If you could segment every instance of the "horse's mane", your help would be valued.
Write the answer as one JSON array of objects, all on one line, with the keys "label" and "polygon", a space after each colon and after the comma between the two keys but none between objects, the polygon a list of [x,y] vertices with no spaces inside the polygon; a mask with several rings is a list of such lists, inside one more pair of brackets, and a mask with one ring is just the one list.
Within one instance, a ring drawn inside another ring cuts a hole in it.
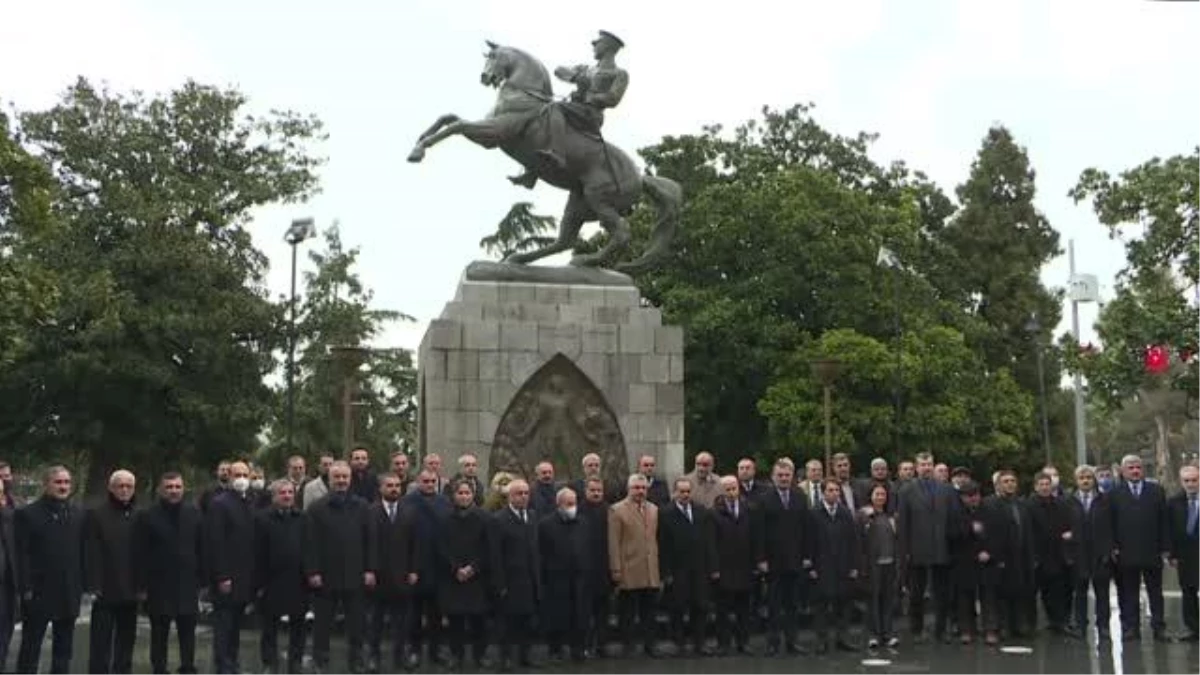
[{"label": "horse's mane", "polygon": [[536,69],[543,82],[542,93],[553,97],[553,92],[552,81],[548,70],[540,60],[526,52],[518,48],[510,46],[504,46],[500,48],[507,50],[513,54],[516,58],[525,60]]}]

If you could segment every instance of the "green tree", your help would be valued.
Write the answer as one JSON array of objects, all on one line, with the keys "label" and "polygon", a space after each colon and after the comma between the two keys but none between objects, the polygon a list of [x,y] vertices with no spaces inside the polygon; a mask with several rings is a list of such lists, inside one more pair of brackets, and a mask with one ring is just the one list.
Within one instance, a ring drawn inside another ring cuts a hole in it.
[{"label": "green tree", "polygon": [[[905,330],[963,321],[961,308],[938,287],[947,248],[938,237],[954,205],[928,178],[901,165],[879,166],[867,155],[873,135],[840,136],[823,129],[810,114],[811,106],[799,105],[783,110],[764,109],[762,117],[729,133],[712,126],[695,135],[671,136],[641,152],[651,171],[680,180],[687,198],[672,262],[638,280],[645,297],[663,310],[665,319],[685,326],[688,388],[686,431],[690,451],[713,450],[729,465],[742,454],[768,451],[816,454],[821,446],[785,446],[802,440],[768,433],[767,419],[758,405],[777,376],[778,367],[800,347],[831,329],[846,328],[890,346],[895,338],[893,297],[898,297]],[[889,275],[875,264],[878,246],[885,244],[909,264],[913,273],[894,276],[901,288],[893,295]],[[632,219],[642,247],[652,220],[651,214],[639,210]],[[883,398],[890,396],[891,383],[880,383]]]},{"label": "green tree", "polygon": [[[325,249],[308,254],[316,269],[305,274],[303,300],[298,309],[297,337],[296,409],[294,439],[296,452],[314,460],[321,451],[342,454],[344,373],[329,351],[338,346],[364,346],[379,338],[391,322],[414,320],[410,316],[391,310],[372,308],[373,292],[363,284],[355,269],[360,249],[345,249],[336,226],[324,232]],[[371,348],[363,366],[352,376],[354,441],[368,447],[377,462],[416,439],[416,370],[411,350],[395,348]],[[268,466],[282,468],[286,454],[286,410],[279,406],[270,431]]]},{"label": "green tree", "polygon": [[[1048,389],[1055,390],[1060,379],[1059,358],[1048,341],[1061,316],[1061,295],[1045,287],[1039,278],[1042,267],[1060,253],[1058,234],[1035,206],[1035,175],[1025,151],[1002,126],[989,129],[966,182],[957,188],[961,210],[949,221],[940,237],[952,252],[953,297],[967,300],[966,311],[979,320],[967,326],[968,343],[982,351],[989,369],[1009,368],[1024,390],[1036,395],[1039,389],[1036,359],[1038,344],[1045,348],[1045,379]],[[1037,317],[1038,327],[1031,336],[1028,326],[1031,317]]]},{"label": "green tree", "polygon": [[514,204],[498,224],[494,233],[481,239],[480,246],[490,255],[494,255],[501,259],[515,253],[524,252],[549,245],[555,240],[553,235],[556,225],[556,219],[550,216],[536,214],[532,211],[533,205],[529,202],[519,202]]},{"label": "green tree", "polygon": [[115,466],[130,465],[148,474],[180,465],[211,465],[217,458],[249,452],[274,403],[262,378],[275,367],[273,352],[281,339],[281,311],[268,299],[263,283],[266,258],[252,246],[247,227],[254,207],[305,199],[316,191],[319,159],[310,153],[311,142],[321,137],[317,120],[282,111],[259,117],[246,114],[243,94],[189,82],[166,95],[120,94],[78,80],[51,109],[20,113],[20,143],[49,164],[58,187],[53,213],[62,226],[52,245],[21,234],[12,241],[15,250],[36,256],[58,276],[61,297],[53,320],[33,327],[30,350],[0,376],[0,443],[46,458],[73,457],[87,460],[87,485],[97,491]]},{"label": "green tree", "polygon": [[[1102,346],[1101,350],[1069,350],[1067,365],[1087,378],[1090,401],[1111,416],[1121,413],[1133,429],[1153,429],[1146,442],[1127,449],[1153,448],[1153,457],[1160,479],[1173,480],[1171,465],[1179,459],[1172,449],[1172,437],[1185,435],[1196,414],[1200,367],[1195,359],[1200,308],[1186,297],[1197,285],[1197,175],[1200,171],[1200,149],[1186,155],[1151,160],[1114,178],[1096,168],[1085,170],[1070,194],[1077,202],[1089,200],[1099,219],[1114,237],[1122,237],[1131,223],[1140,226],[1140,236],[1125,237],[1127,265],[1118,276],[1116,295],[1103,309],[1095,326]],[[1144,361],[1148,346],[1165,346],[1171,361],[1165,374],[1147,373]],[[1125,432],[1118,437],[1129,439],[1131,432]]]},{"label": "green tree", "polygon": [[[1005,369],[990,374],[959,332],[946,326],[933,326],[906,333],[903,352],[902,391],[906,407],[902,431],[905,446],[933,451],[940,460],[984,468],[1003,466],[1032,468],[1022,439],[1033,413],[1030,397],[1023,392]],[[758,407],[769,421],[771,433],[778,447],[822,448],[824,444],[824,415],[821,383],[812,374],[810,364],[815,358],[837,358],[846,365],[834,386],[831,427],[833,451],[852,453],[861,467],[874,456],[883,455],[893,463],[900,458],[883,450],[891,443],[892,415],[892,386],[896,368],[894,349],[887,343],[849,329],[833,329],[795,351],[782,365]]]},{"label": "green tree", "polygon": [[48,167],[22,147],[13,133],[7,116],[0,111],[0,369],[10,365],[29,351],[31,338],[28,327],[52,320],[58,298],[57,281],[51,270],[41,263],[36,253],[38,246],[18,247],[13,245],[23,240],[45,242],[54,235],[54,224],[51,206],[56,186]]},{"label": "green tree", "polygon": [[[1200,321],[1196,305],[1187,302],[1181,288],[1166,269],[1159,269],[1156,275],[1148,270],[1118,284],[1117,296],[1104,307],[1095,326],[1102,349],[1066,351],[1068,368],[1083,374],[1087,380],[1089,397],[1105,415],[1122,416],[1130,430],[1123,430],[1117,437],[1126,441],[1141,434],[1149,434],[1144,441],[1130,444],[1125,451],[1139,452],[1143,448],[1151,449],[1160,480],[1172,480],[1171,464],[1179,458],[1171,450],[1171,435],[1180,433],[1195,414],[1196,404],[1197,365],[1194,358],[1184,362],[1180,352],[1194,351],[1195,327]],[[1152,345],[1166,346],[1172,362],[1164,374],[1148,373],[1145,364],[1146,349]],[[1070,340],[1064,337],[1064,349]]]}]

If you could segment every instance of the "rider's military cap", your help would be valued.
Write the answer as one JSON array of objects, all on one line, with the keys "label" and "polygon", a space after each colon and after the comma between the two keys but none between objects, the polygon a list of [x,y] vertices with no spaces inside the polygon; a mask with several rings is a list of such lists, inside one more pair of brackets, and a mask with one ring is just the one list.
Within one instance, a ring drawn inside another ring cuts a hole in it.
[{"label": "rider's military cap", "polygon": [[612,33],[601,29],[598,33],[597,41],[601,39],[608,39],[615,43],[619,48],[624,48],[625,44],[621,39]]}]

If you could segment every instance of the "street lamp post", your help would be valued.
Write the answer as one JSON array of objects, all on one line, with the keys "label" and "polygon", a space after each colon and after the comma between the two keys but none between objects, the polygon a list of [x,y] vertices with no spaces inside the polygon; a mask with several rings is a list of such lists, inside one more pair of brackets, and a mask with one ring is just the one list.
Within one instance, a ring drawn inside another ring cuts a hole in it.
[{"label": "street lamp post", "polygon": [[297,311],[296,306],[296,296],[298,247],[301,242],[315,236],[315,224],[312,218],[294,219],[285,234],[285,240],[291,247],[291,271],[289,305],[289,317],[288,350],[286,368],[287,409],[286,414],[286,441],[289,454],[294,452],[295,396],[295,360]]},{"label": "street lamp post", "polygon": [[343,380],[342,400],[344,456],[348,457],[351,451],[354,440],[353,407],[354,403],[353,398],[355,375],[359,369],[366,360],[369,353],[367,349],[359,346],[346,345],[329,347],[331,356],[339,365]]},{"label": "street lamp post", "polygon": [[1044,354],[1039,335],[1042,328],[1038,319],[1035,315],[1030,317],[1025,326],[1027,332],[1034,344],[1041,414],[1042,442],[1046,465],[1050,465],[1052,461],[1048,420],[1047,399],[1044,366]]},{"label": "street lamp post", "polygon": [[831,397],[832,387],[840,373],[842,364],[839,360],[831,358],[814,359],[810,364],[814,377],[822,384],[824,401],[823,405],[825,441],[825,464],[827,472],[831,466],[832,444],[832,427],[831,423],[832,403]]}]

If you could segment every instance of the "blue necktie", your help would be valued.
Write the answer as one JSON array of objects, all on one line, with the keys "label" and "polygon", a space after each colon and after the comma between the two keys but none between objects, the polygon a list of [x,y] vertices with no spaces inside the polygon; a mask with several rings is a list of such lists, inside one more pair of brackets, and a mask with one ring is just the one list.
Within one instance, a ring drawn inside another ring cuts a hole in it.
[{"label": "blue necktie", "polygon": [[1200,511],[1197,506],[1197,496],[1189,496],[1188,502],[1189,506],[1187,526],[1187,535],[1193,537],[1197,535],[1198,523],[1200,523]]}]

